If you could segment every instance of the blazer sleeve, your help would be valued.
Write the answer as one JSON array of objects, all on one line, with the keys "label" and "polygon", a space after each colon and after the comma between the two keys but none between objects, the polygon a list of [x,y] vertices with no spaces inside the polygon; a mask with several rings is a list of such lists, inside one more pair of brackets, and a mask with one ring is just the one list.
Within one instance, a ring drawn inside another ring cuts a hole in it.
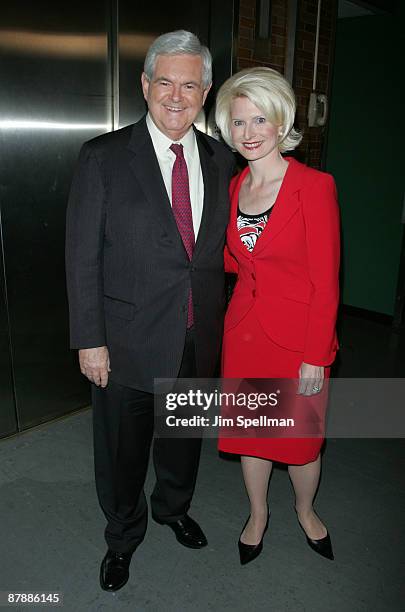
[{"label": "blazer sleeve", "polygon": [[339,215],[335,182],[331,175],[323,173],[317,180],[304,200],[303,206],[309,273],[312,288],[303,361],[310,364],[325,366],[330,365],[333,361],[338,347],[335,328],[339,298],[339,272],[340,250]]},{"label": "blazer sleeve", "polygon": [[89,143],[83,145],[79,157],[71,188],[67,210],[66,235],[66,271],[69,308],[71,349],[92,348],[106,345],[103,300],[103,253],[105,218],[105,188],[99,163]]}]

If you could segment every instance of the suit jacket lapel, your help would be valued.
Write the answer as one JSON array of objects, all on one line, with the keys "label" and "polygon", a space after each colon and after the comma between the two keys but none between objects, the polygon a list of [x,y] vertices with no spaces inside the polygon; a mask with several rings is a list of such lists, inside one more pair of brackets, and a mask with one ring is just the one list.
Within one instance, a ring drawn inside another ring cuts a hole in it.
[{"label": "suit jacket lapel", "polygon": [[132,135],[128,147],[134,154],[133,158],[130,162],[131,169],[134,173],[141,188],[150,205],[155,211],[156,220],[161,224],[172,239],[183,246],[182,240],[178,230],[177,225],[172,212],[171,206],[159,165],[146,124],[145,117],[133,126]]},{"label": "suit jacket lapel", "polygon": [[204,185],[204,194],[202,218],[193,255],[193,258],[197,257],[209,234],[208,232],[210,223],[213,217],[217,200],[218,186],[218,168],[213,159],[213,152],[207,141],[199,131],[195,130]]},{"label": "suit jacket lapel", "polygon": [[[261,252],[266,246],[270,245],[272,240],[280,233],[295,213],[300,204],[299,193],[302,186],[302,176],[301,166],[292,158],[287,158],[289,164],[281,186],[268,223],[263,231],[254,248],[252,255],[255,256]],[[236,214],[235,212],[234,226],[237,237],[240,244],[244,250],[244,254],[251,256],[249,252],[243,244],[239,237],[236,227]],[[238,196],[241,182],[237,191]]]},{"label": "suit jacket lapel", "polygon": [[[184,247],[172,210],[158,162],[144,118],[134,125],[131,138],[128,147],[134,154],[130,166],[151,206],[155,209],[157,218],[169,235],[175,241],[184,249]],[[213,215],[217,199],[218,181],[218,169],[213,159],[213,151],[201,133],[195,130],[204,185],[204,196],[202,218],[193,255],[193,258],[197,256],[208,235],[209,225]]]},{"label": "suit jacket lapel", "polygon": [[231,193],[231,206],[229,227],[227,235],[227,240],[231,242],[233,247],[239,250],[240,254],[250,259],[251,254],[241,240],[237,228],[237,215],[239,199],[239,194],[241,186],[246,176],[249,172],[249,168],[247,165],[236,178],[236,184],[233,185],[233,189]]}]

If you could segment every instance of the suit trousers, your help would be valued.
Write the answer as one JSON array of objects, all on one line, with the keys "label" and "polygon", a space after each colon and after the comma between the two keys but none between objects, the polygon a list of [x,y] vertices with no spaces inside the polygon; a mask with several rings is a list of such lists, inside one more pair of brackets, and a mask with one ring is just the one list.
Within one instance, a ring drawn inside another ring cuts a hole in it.
[{"label": "suit trousers", "polygon": [[[133,552],[144,538],[147,529],[148,509],[144,488],[154,427],[154,394],[122,386],[109,379],[107,387],[103,389],[92,384],[94,448],[96,486],[99,502],[107,521],[105,536],[108,548],[116,552]],[[153,459],[156,476],[156,483],[151,496],[152,517],[160,523],[174,522],[184,517],[189,508],[195,485],[201,450],[201,438],[155,438],[153,446]],[[179,378],[192,378],[196,376],[194,333],[192,329],[187,331]]]}]

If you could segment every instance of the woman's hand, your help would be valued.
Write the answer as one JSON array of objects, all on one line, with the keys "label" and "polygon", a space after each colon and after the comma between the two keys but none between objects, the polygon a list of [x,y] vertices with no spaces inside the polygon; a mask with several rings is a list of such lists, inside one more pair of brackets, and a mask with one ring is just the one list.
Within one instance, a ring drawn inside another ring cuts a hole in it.
[{"label": "woman's hand", "polygon": [[302,362],[302,363],[299,369],[299,381],[298,394],[302,394],[308,396],[316,394],[322,390],[324,378],[324,366],[317,366]]}]

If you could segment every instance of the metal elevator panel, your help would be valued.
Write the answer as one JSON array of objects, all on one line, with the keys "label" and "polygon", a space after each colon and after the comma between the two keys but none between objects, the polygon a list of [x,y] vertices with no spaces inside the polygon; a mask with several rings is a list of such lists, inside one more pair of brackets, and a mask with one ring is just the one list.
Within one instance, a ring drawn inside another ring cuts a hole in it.
[{"label": "metal elevator panel", "polygon": [[2,95],[0,101],[0,119],[2,146],[0,174],[4,248],[15,383],[18,412],[22,429],[76,409],[88,403],[88,384],[79,372],[76,354],[69,350],[68,317],[65,283],[64,256],[65,212],[74,164],[82,142],[110,129],[111,106],[109,96],[107,31],[109,26],[109,2],[70,2],[61,6],[48,0],[29,4],[21,0],[15,0],[3,14],[0,35],[0,80],[2,84]]}]

